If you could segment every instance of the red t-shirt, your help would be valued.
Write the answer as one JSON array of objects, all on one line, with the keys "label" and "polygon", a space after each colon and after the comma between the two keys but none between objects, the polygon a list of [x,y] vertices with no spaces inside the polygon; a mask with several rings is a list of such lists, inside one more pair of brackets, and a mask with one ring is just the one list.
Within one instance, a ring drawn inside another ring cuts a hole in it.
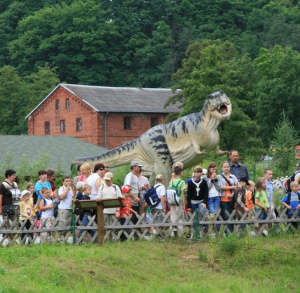
[{"label": "red t-shirt", "polygon": [[129,198],[124,198],[122,201],[122,202],[124,206],[120,210],[120,218],[125,218],[123,217],[128,216],[132,213],[131,212],[130,208],[132,207],[131,203],[131,199]]}]

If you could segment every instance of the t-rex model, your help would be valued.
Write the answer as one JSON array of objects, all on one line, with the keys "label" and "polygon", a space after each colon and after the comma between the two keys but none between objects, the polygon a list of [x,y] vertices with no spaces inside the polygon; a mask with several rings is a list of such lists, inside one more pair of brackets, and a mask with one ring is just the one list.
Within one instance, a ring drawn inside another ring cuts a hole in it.
[{"label": "t-rex model", "polygon": [[217,128],[222,121],[230,118],[232,108],[230,100],[222,90],[209,95],[201,112],[184,116],[168,124],[157,125],[147,131],[137,139],[100,155],[91,157],[78,158],[73,161],[72,165],[87,162],[94,164],[97,162],[101,162],[111,167],[115,167],[129,163],[134,160],[144,165],[143,170],[151,171],[150,183],[153,183],[156,174],[164,174],[167,185],[171,177],[173,163],[179,161],[183,163],[185,168],[196,165],[201,159],[205,155],[214,149],[217,154],[223,154],[228,152],[219,150],[219,134]]}]

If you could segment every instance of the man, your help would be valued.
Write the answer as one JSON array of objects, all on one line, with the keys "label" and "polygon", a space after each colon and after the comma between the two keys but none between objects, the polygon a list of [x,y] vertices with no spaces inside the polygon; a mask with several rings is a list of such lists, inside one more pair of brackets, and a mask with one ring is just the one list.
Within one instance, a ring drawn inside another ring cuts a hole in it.
[{"label": "man", "polygon": [[246,166],[238,161],[239,159],[239,154],[237,150],[231,150],[229,154],[230,164],[230,173],[236,176],[238,180],[243,177],[247,177],[246,178],[248,181],[250,178],[249,173]]},{"label": "man", "polygon": [[[100,187],[98,193],[98,199],[111,199],[120,198],[122,197],[120,187],[114,184],[113,183],[113,175],[111,172],[107,172],[104,176],[105,184]],[[116,208],[107,208],[103,210],[104,216],[104,221],[106,225],[111,225],[113,222],[115,217],[114,217],[116,212]]]},{"label": "man", "polygon": [[[124,180],[124,186],[128,186],[132,189],[130,195],[131,199],[132,209],[138,213],[139,213],[139,204],[140,200],[139,191],[139,185],[138,181],[137,174],[141,172],[141,168],[144,166],[139,163],[140,162],[134,161],[131,164],[131,172],[129,172],[126,176]],[[132,215],[132,221],[135,225],[138,220],[134,213]]]},{"label": "man", "polygon": [[273,173],[271,169],[266,168],[264,171],[264,177],[266,180],[266,189],[268,193],[268,199],[270,206],[271,209],[274,208],[273,190],[273,186],[272,179]]}]

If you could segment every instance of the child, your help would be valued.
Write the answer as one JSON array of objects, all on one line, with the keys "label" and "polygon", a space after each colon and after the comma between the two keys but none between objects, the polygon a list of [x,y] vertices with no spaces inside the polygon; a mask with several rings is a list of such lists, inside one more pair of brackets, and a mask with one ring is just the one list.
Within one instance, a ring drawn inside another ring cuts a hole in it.
[{"label": "child", "polygon": [[[127,217],[130,216],[131,213],[133,213],[137,214],[137,212],[132,209],[130,194],[131,196],[131,189],[130,187],[126,185],[121,188],[122,193],[124,198],[122,199],[123,207],[119,208],[116,209],[116,213],[115,215],[118,220],[119,218],[120,223],[123,225],[125,224],[126,220]],[[122,242],[127,240],[127,238],[126,236],[123,232],[120,238]],[[130,229],[125,229],[125,230],[129,235],[130,233]]]},{"label": "child", "polygon": [[[81,200],[90,200],[90,196],[92,191],[92,186],[88,184],[84,184],[82,187],[82,191],[83,191]],[[93,215],[93,210],[90,211],[86,210],[85,210],[83,215],[82,222],[83,225],[86,226],[89,224],[90,220],[89,217],[90,219]],[[84,230],[80,230],[78,236],[78,238],[80,238]],[[91,230],[91,236],[93,237],[96,231],[97,230]]]},{"label": "child", "polygon": [[58,207],[59,223],[59,227],[66,227],[71,226],[72,214],[73,193],[71,186],[71,177],[69,176],[64,176],[63,179],[63,186],[59,188],[58,193],[60,200]]},{"label": "child", "polygon": [[[268,193],[266,189],[266,180],[264,177],[260,177],[257,181],[257,186],[255,198],[255,205],[259,207],[261,210],[261,212],[259,216],[259,219],[263,220],[267,219],[268,215],[268,212],[270,208],[270,205],[268,199]],[[261,228],[263,224],[259,223],[259,229]],[[268,232],[264,231],[263,233],[266,237],[267,233]],[[272,224],[268,224],[269,228],[270,228]]]},{"label": "child", "polygon": [[[194,174],[193,178],[189,181],[187,189],[187,208],[192,210],[193,214],[197,208],[198,210],[198,220],[200,221],[204,216],[206,212],[206,208],[208,199],[208,188],[207,183],[202,177],[202,167],[198,166],[194,168]],[[196,229],[196,225],[194,222],[194,229]]]},{"label": "child", "polygon": [[39,205],[41,198],[42,200],[42,195],[40,194],[40,190],[44,187],[51,189],[51,185],[50,184],[47,180],[47,174],[46,170],[39,170],[38,174],[39,178],[35,185],[35,191],[37,195],[37,204]]},{"label": "child", "polygon": [[[283,205],[288,209],[288,213],[287,214],[289,219],[292,218],[294,212],[297,210],[298,211],[297,213],[299,217],[300,213],[300,194],[298,193],[299,189],[299,185],[296,181],[293,181],[290,183],[290,187],[292,191],[284,196],[284,197],[281,201],[282,205]],[[298,224],[297,226],[297,222],[292,222],[292,224],[297,230]]]},{"label": "child", "polygon": [[[174,169],[175,178],[174,179],[170,181],[169,188],[174,187],[176,188],[176,192],[179,197],[179,205],[173,204],[169,204],[170,210],[170,217],[171,221],[175,223],[182,210],[184,210],[186,205],[185,190],[186,192],[186,184],[184,180],[182,180],[183,173],[183,169],[179,166],[175,166]],[[173,228],[173,231],[171,235],[173,237],[177,235],[177,230]],[[178,226],[179,229],[182,230],[184,226]]]},{"label": "child", "polygon": [[29,183],[27,184],[25,189],[30,192],[30,200],[29,200],[33,208],[33,195],[35,191],[34,185],[33,183]]},{"label": "child", "polygon": [[[25,220],[25,224],[24,226],[28,231],[31,227],[31,221],[33,221],[32,210],[32,205],[30,201],[30,198],[31,194],[29,191],[25,190],[21,193],[21,201],[19,202],[20,208],[20,219],[23,223]],[[21,233],[21,239],[23,239],[24,238],[26,234]],[[32,235],[32,233],[28,234],[31,235]]]},{"label": "child", "polygon": [[[51,189],[47,188],[48,187],[43,187],[40,191],[42,198],[40,202],[41,220],[41,224],[43,228],[49,229],[53,227],[54,215],[54,208],[52,203],[51,194]],[[44,232],[42,233],[41,234],[41,238],[44,240],[50,240],[50,235],[48,232]],[[53,237],[55,236],[55,232],[53,232]]]}]

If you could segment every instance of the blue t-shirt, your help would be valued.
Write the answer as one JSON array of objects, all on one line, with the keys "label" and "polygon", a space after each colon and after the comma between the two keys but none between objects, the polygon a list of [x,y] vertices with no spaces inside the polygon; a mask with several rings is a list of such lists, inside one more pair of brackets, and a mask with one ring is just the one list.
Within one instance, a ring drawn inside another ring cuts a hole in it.
[{"label": "blue t-shirt", "polygon": [[[289,204],[292,208],[294,212],[299,204],[300,204],[299,199],[299,193],[293,194],[292,192],[291,195],[290,204]],[[286,203],[288,199],[288,195],[286,194],[282,200],[281,201],[281,202],[285,202]],[[289,210],[288,209],[288,214],[292,215],[294,213]],[[300,215],[300,209],[298,212],[298,215]]]},{"label": "blue t-shirt", "polygon": [[51,189],[51,186],[49,182],[47,181],[44,183],[42,183],[38,181],[37,183],[36,181],[35,187],[35,191],[38,196],[38,198],[42,199],[43,198],[41,194],[38,192],[44,187],[48,187],[46,188]]}]

